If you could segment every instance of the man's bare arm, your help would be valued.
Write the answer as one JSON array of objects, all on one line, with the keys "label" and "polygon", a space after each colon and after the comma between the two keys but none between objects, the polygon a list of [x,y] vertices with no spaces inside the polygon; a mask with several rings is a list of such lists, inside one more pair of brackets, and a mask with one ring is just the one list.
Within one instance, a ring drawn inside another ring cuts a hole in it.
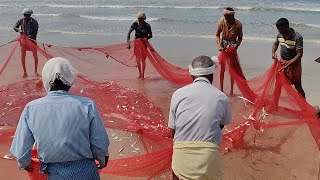
[{"label": "man's bare arm", "polygon": [[272,58],[274,59],[278,59],[276,52],[278,48],[279,43],[278,42],[274,42],[273,46],[272,47]]},{"label": "man's bare arm", "polygon": [[283,66],[278,70],[280,71],[290,66],[291,65],[296,62],[296,61],[301,59],[303,55],[303,48],[296,50],[297,51],[297,55],[292,59],[288,61],[285,61],[285,65],[284,63]]},{"label": "man's bare arm", "polygon": [[134,29],[130,29],[128,32],[127,37],[127,41],[128,49],[130,49],[131,48],[130,43],[130,36],[133,30]]},{"label": "man's bare arm", "polygon": [[242,27],[241,25],[240,31],[238,35],[237,43],[236,41],[237,46],[238,48],[241,44],[243,39],[243,32]]},{"label": "man's bare arm", "polygon": [[171,135],[171,137],[174,138],[175,133],[175,129],[171,129],[170,127]]}]

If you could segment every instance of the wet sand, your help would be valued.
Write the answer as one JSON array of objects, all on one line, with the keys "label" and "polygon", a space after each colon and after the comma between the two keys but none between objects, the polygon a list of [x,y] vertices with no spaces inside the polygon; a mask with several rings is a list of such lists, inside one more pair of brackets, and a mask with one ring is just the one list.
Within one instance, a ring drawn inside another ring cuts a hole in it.
[{"label": "wet sand", "polygon": [[[223,155],[225,163],[225,175],[224,179],[228,180],[237,179],[245,180],[250,179],[295,179],[302,180],[307,179],[314,180],[318,179],[319,161],[319,150],[306,125],[299,125],[297,126],[280,127],[257,133],[256,142],[253,141],[253,137],[256,132],[252,129],[248,132],[246,137],[247,145],[246,149],[235,150]],[[127,77],[117,81],[122,84],[146,94],[162,109],[164,117],[167,117],[170,99],[172,92],[179,86],[175,86],[161,79],[151,76],[144,81],[137,80],[134,73],[129,76],[133,72],[129,72]],[[260,45],[267,48],[256,48],[255,53],[249,53],[256,45],[249,42],[243,44],[239,52],[243,69],[246,75],[251,76],[255,76],[263,72],[272,62],[267,61],[270,50],[267,46],[271,47],[270,43],[261,43]],[[313,81],[319,74],[318,68],[320,64],[316,64],[311,60],[307,60],[303,65],[303,77],[305,90],[308,98],[312,104],[320,104],[320,90]],[[175,44],[171,44],[162,49],[159,49],[159,53],[165,57],[182,66],[186,66],[200,52],[188,51],[180,52],[183,47],[179,46],[173,50],[167,50],[170,52],[162,53]],[[18,170],[16,162],[0,159],[0,174],[5,179],[28,179],[26,172]],[[128,143],[132,143],[132,138],[127,141],[120,142],[113,138],[113,130],[107,130],[111,140],[111,159],[121,158],[119,151],[123,147],[122,155],[127,156],[135,155],[130,150]],[[197,47],[198,43],[202,43],[202,52],[208,52],[212,47],[212,41],[184,41],[192,47]],[[305,59],[312,59],[316,54],[318,47],[311,44],[307,44]],[[92,79],[103,80],[112,79],[104,71],[104,69],[98,69],[96,74],[90,75]],[[0,154],[7,154],[9,149],[9,144],[0,144]],[[102,175],[102,179],[130,179],[125,177],[117,177]],[[20,71],[14,71],[13,66],[10,75],[20,76]],[[84,70],[95,69],[95,65],[99,64],[79,68]],[[28,61],[28,65],[30,72],[33,62]],[[259,59],[255,65],[251,65],[254,59]],[[127,136],[127,133],[117,132],[121,136]],[[214,55],[216,51],[206,54],[210,55]],[[156,42],[155,46],[157,50],[158,45]],[[176,54],[172,53],[174,51],[178,52]],[[2,78],[1,83],[5,83]],[[140,180],[145,178],[136,178]],[[19,64],[19,62],[14,63]]]}]

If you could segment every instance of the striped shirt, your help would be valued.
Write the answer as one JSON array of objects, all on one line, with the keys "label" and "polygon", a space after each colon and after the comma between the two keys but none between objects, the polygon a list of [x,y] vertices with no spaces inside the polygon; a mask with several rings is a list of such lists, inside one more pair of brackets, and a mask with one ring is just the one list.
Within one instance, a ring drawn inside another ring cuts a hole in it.
[{"label": "striped shirt", "polygon": [[29,22],[26,22],[24,18],[19,19],[14,26],[14,28],[19,28],[20,26],[20,28],[25,35],[29,38],[35,40],[36,40],[38,31],[38,22],[33,18],[31,16]]},{"label": "striped shirt", "polygon": [[10,150],[11,154],[17,159],[19,166],[22,169],[29,165],[31,158],[31,149],[35,141],[38,147],[38,154],[39,158],[42,163],[54,163],[71,161],[75,161],[83,159],[97,159],[101,164],[105,163],[105,158],[108,154],[109,139],[97,108],[93,102],[93,101],[87,98],[73,95],[65,91],[51,91],[44,97],[33,101],[27,104],[22,113]]},{"label": "striped shirt", "polygon": [[297,32],[294,32],[294,34],[286,39],[285,39],[283,35],[279,33],[277,36],[276,41],[276,43],[280,45],[281,49],[280,50],[281,58],[284,60],[290,60],[296,56],[297,54],[297,50],[302,49],[303,47],[303,38],[301,34]]}]

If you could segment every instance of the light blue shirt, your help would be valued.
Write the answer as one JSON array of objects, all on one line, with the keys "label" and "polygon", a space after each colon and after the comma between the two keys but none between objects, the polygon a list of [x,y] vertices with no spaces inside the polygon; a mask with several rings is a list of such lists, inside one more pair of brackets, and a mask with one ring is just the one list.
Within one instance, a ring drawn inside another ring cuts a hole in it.
[{"label": "light blue shirt", "polygon": [[232,120],[230,99],[222,92],[215,87],[204,77],[200,77],[195,79],[193,83],[177,90],[172,96],[168,123],[168,127],[175,130],[174,142],[192,141],[193,142],[210,142],[219,145],[222,141],[222,134],[220,126],[230,124]]},{"label": "light blue shirt", "polygon": [[38,147],[38,154],[39,158],[42,163],[54,163],[59,162],[74,161],[82,159],[95,159],[99,161],[101,165],[105,163],[105,158],[108,154],[109,139],[97,108],[93,101],[88,98],[73,95],[65,91],[51,91],[45,97],[32,101],[26,105],[21,115],[11,147],[10,152],[17,161],[21,169],[27,167],[31,160],[31,150],[35,141]]}]

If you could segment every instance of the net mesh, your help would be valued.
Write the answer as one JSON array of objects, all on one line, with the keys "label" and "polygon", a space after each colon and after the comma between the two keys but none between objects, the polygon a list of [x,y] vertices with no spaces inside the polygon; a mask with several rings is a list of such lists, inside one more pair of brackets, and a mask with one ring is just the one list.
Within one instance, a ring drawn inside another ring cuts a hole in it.
[{"label": "net mesh", "polygon": [[[22,35],[16,39],[0,47],[0,100],[0,126],[9,128],[0,130],[0,144],[10,146],[20,115],[25,105],[32,100],[45,96],[45,90],[37,83],[38,78],[29,73],[29,78],[21,79],[21,46],[27,46],[29,50],[38,50],[39,72],[46,61],[53,57],[59,56],[68,59],[81,74],[71,89],[71,93],[88,97],[94,100],[98,107],[111,140],[110,152],[112,157],[107,167],[99,173],[117,176],[170,179],[172,147],[172,140],[166,123],[171,95],[178,88],[184,85],[190,84],[192,80],[186,68],[182,68],[172,64],[159,55],[149,42],[143,39],[139,39],[132,43],[133,47],[127,50],[127,44],[119,44],[90,47],[62,47],[38,42],[34,43]],[[267,144],[277,144],[277,140],[271,141],[260,141],[257,132],[268,131],[279,126],[280,136],[286,136],[288,126],[307,124],[318,147],[320,146],[320,125],[316,117],[316,110],[301,97],[287,79],[283,72],[277,72],[280,66],[277,60],[263,75],[247,80],[241,69],[236,49],[230,47],[219,55],[220,66],[216,67],[216,71],[213,84],[217,87],[223,86],[224,93],[230,90],[230,78],[234,81],[235,86],[231,98],[232,105],[233,123],[224,129],[223,142],[221,146],[221,152],[226,153],[234,149],[245,149],[253,142],[263,146]],[[145,77],[143,81],[139,79],[136,60],[147,57]],[[33,72],[33,57],[31,52],[27,51],[26,63],[28,72]],[[29,174],[32,179],[45,179],[46,177],[37,170]],[[34,157],[33,165],[39,169],[39,164]],[[220,78],[223,73],[225,78]]]}]

